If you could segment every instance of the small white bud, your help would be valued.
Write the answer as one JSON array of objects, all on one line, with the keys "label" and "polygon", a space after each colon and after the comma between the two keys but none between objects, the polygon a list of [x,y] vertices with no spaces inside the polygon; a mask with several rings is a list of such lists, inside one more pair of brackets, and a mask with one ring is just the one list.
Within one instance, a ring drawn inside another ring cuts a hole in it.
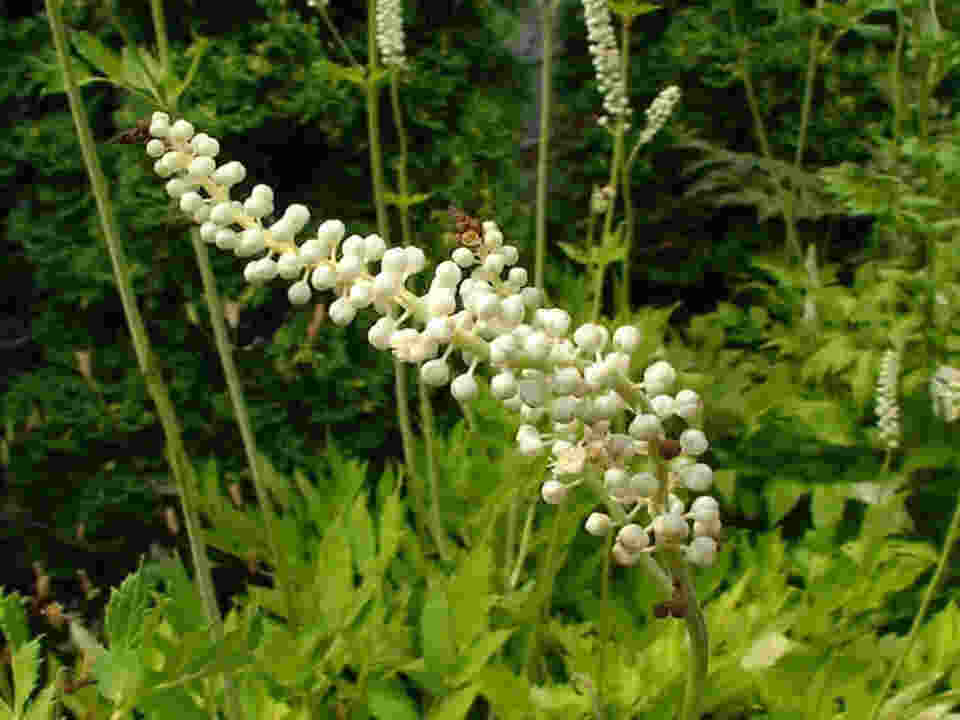
[{"label": "small white bud", "polygon": [[569,489],[565,484],[555,480],[548,480],[542,484],[541,493],[542,497],[545,502],[552,505],[557,505],[561,503],[566,499]]},{"label": "small white bud", "polygon": [[682,452],[687,455],[698,456],[705,453],[709,446],[708,440],[703,432],[697,429],[686,429],[680,436],[679,440]]},{"label": "small white bud", "polygon": [[585,523],[585,528],[588,533],[594,536],[605,536],[612,529],[612,519],[607,515],[602,513],[594,512],[590,514]]}]

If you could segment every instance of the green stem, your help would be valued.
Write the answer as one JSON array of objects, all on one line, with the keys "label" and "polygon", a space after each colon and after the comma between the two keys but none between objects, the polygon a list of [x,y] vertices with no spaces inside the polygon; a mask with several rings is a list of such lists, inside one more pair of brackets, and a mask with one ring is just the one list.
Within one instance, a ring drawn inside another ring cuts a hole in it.
[{"label": "green stem", "polygon": [[[629,174],[632,164],[632,160],[624,163],[622,168],[618,169],[618,175],[621,179],[625,206],[625,237],[624,241],[625,253],[623,263],[623,274],[619,297],[619,308],[615,308],[615,312],[625,317],[629,315],[630,303],[630,271],[633,235],[633,207],[630,195],[630,187]],[[628,16],[622,27],[622,71],[625,86],[624,93],[629,98],[629,72],[630,34],[631,20]]]},{"label": "green stem", "polygon": [[[747,96],[749,106],[754,123],[754,129],[764,157],[770,161],[774,160],[769,143],[749,69],[748,53],[745,49],[739,59],[742,72],[741,76]],[[793,191],[785,188],[780,171],[773,174],[782,206],[785,223],[788,249],[793,263],[803,263],[803,254],[797,234],[793,209]],[[730,10],[732,21],[736,32],[737,27],[735,10],[731,4]]]},{"label": "green stem", "polygon": [[[380,142],[379,93],[375,79],[378,67],[376,37],[376,0],[368,0],[368,57],[366,91],[366,104],[368,124],[368,139],[370,150],[371,173],[378,231],[385,243],[389,247],[389,223],[386,210],[384,177]],[[410,410],[407,394],[406,368],[399,359],[394,358],[395,390],[395,400],[397,407],[397,416],[402,438],[404,461],[411,475],[415,475],[415,449]]]},{"label": "green stem", "polygon": [[544,290],[544,271],[546,247],[546,232],[549,138],[551,126],[550,117],[552,101],[551,90],[553,21],[555,8],[555,0],[544,0],[541,13],[543,54],[540,78],[540,126],[538,142],[537,180],[536,203],[536,239],[534,280],[536,289]]},{"label": "green stem", "polygon": [[[512,591],[516,588],[527,554],[537,503],[534,501],[530,503],[526,517],[520,543],[514,568],[509,581],[508,590]],[[520,503],[516,502],[512,505],[512,509],[518,509]]]},{"label": "green stem", "polygon": [[536,618],[530,631],[530,636],[526,649],[524,666],[527,677],[532,683],[535,679],[532,675],[532,666],[540,629],[544,616],[549,610],[550,602],[556,571],[555,572],[556,557],[559,545],[560,527],[564,519],[566,504],[561,504],[554,518],[550,533],[545,563],[543,569],[546,577],[539,579],[538,583],[543,581],[542,604],[536,614]]},{"label": "green stem", "polygon": [[[604,220],[604,227],[600,242],[602,250],[607,248],[612,230],[613,219],[617,198],[620,174],[622,169],[625,143],[624,139],[626,120],[621,116],[617,122],[614,134],[614,145],[608,186],[612,189]],[[591,322],[596,323],[599,318],[602,300],[604,277],[606,270],[606,263],[601,262],[597,265],[594,283],[594,304],[591,314]],[[621,73],[624,83],[624,96],[628,95],[626,87],[628,51],[624,48],[621,54]],[[625,43],[629,38],[627,22],[623,28]]]},{"label": "green stem", "polygon": [[919,609],[915,616],[908,636],[902,652],[888,675],[870,716],[870,720],[878,720],[884,701],[897,678],[904,662],[910,653],[916,641],[919,628],[929,608],[936,590],[943,578],[952,548],[960,536],[960,495],[958,495],[957,504],[945,540],[935,573],[927,587]]},{"label": "green stem", "polygon": [[687,611],[685,619],[690,646],[687,680],[683,704],[679,720],[700,720],[700,707],[708,675],[709,657],[709,644],[707,628],[696,594],[694,583],[686,559],[675,553],[671,553],[671,564],[680,586],[680,592],[687,598]]},{"label": "green stem", "polygon": [[[58,0],[44,0],[59,64],[64,75],[64,85],[77,133],[78,140],[90,180],[115,278],[140,369],[157,410],[166,439],[165,453],[178,487],[196,573],[197,586],[214,638],[219,639],[223,635],[222,621],[216,599],[209,563],[203,545],[199,520],[193,494],[194,473],[183,444],[178,420],[149,341],[142,318],[137,307],[124,250],[117,235],[112,205],[84,106],[72,72],[65,29]],[[232,720],[240,720],[239,708],[231,703],[227,707]]]},{"label": "green stem", "polygon": [[337,30],[329,16],[325,6],[321,6],[319,9],[320,14],[334,38],[338,43],[352,65],[359,68],[363,67],[356,59]]},{"label": "green stem", "polygon": [[435,542],[439,554],[442,560],[448,560],[444,532],[440,507],[434,438],[434,419],[429,387],[421,382],[418,386],[420,402],[421,422],[423,430],[426,454],[427,474],[430,496],[430,521]]},{"label": "green stem", "polygon": [[162,0],[150,0],[153,23],[156,37],[160,64],[163,69],[169,74],[171,67],[169,61],[169,45],[166,30],[163,2]]},{"label": "green stem", "polygon": [[[424,437],[429,488],[431,495],[430,520],[435,543],[441,558],[448,559],[439,500],[438,479],[434,440],[435,425],[429,388],[418,381],[418,390],[421,414],[421,429]],[[414,238],[409,215],[409,207],[405,201],[409,199],[408,160],[408,142],[399,95],[399,72],[395,69],[390,72],[390,95],[393,118],[398,134],[400,149],[397,164],[398,187],[402,199],[399,206],[403,242],[405,246],[414,246]]]},{"label": "green stem", "polygon": [[609,602],[610,572],[612,549],[609,535],[602,538],[603,542],[604,555],[602,563],[601,590],[601,608],[605,608],[600,619],[599,635],[600,639],[598,651],[595,687],[595,711],[598,718],[604,720],[608,717],[606,700],[606,663],[607,649],[612,643],[612,610],[606,610]]},{"label": "green stem", "polygon": [[259,505],[264,518],[267,540],[275,570],[275,581],[285,596],[287,615],[291,630],[300,626],[291,577],[287,571],[276,528],[276,520],[262,475],[256,443],[231,345],[225,325],[223,307],[216,285],[216,279],[212,270],[206,245],[200,238],[198,228],[191,230],[191,237],[203,283],[205,299],[209,310],[217,350],[221,361],[236,419]]}]

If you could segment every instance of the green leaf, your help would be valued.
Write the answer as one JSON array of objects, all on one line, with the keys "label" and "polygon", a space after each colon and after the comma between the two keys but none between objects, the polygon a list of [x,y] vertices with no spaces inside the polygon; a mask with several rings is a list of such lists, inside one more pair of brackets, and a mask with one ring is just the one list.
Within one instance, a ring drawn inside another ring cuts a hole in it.
[{"label": "green leaf", "polygon": [[120,85],[124,82],[125,74],[119,55],[102,44],[97,37],[83,30],[74,30],[70,37],[72,43],[81,56],[115,84]]},{"label": "green leaf", "polygon": [[641,2],[634,0],[608,0],[608,5],[611,11],[620,17],[625,22],[632,21],[635,17],[661,10],[660,6],[649,3]]},{"label": "green leaf", "polygon": [[776,479],[767,493],[767,499],[770,506],[770,516],[769,521],[771,525],[777,525],[804,495],[808,494],[810,490],[800,483],[782,479]]},{"label": "green leaf", "polygon": [[458,686],[475,679],[476,675],[485,668],[493,655],[498,652],[514,632],[514,629],[509,628],[485,632],[464,655],[462,667],[456,676],[452,684]]},{"label": "green leaf", "polygon": [[176,106],[177,101],[182,94],[192,83],[201,61],[210,45],[209,39],[200,35],[191,45],[186,52],[192,54],[193,58],[187,74],[182,83],[180,83],[172,93],[169,100],[172,106]]},{"label": "green leaf", "polygon": [[376,554],[376,545],[372,521],[366,505],[366,494],[361,494],[355,499],[349,521],[349,530],[348,534],[354,562],[359,573],[364,575],[368,572],[370,565]]},{"label": "green leaf", "polygon": [[61,667],[55,674],[51,682],[44,687],[31,703],[29,708],[23,720],[53,720],[56,707],[58,694],[60,685],[60,677],[63,671]]},{"label": "green leaf", "polygon": [[435,193],[416,193],[408,195],[402,195],[391,192],[384,192],[384,199],[388,205],[393,205],[402,208],[407,208],[424,203]]},{"label": "green leaf", "polygon": [[433,708],[427,716],[427,720],[463,720],[466,716],[478,694],[479,690],[476,686],[470,685],[446,697]]},{"label": "green leaf", "polygon": [[7,596],[0,587],[0,628],[12,652],[15,652],[29,640],[29,630],[26,613],[23,604],[23,600],[19,593],[15,592]]},{"label": "green leaf", "polygon": [[94,674],[97,679],[99,688],[103,695],[118,705],[135,703],[144,687],[147,673],[137,649],[122,647],[118,649],[112,649],[99,657],[93,668]]},{"label": "green leaf", "polygon": [[855,23],[852,28],[853,31],[869,40],[876,42],[887,42],[893,40],[893,33],[890,27],[886,25],[867,23]]},{"label": "green leaf", "polygon": [[482,633],[487,632],[488,623],[487,616],[493,601],[491,595],[492,551],[488,545],[481,544],[476,546],[460,567],[449,585],[448,595],[453,615],[456,649],[461,651],[471,646],[476,638]]},{"label": "green leaf", "polygon": [[143,561],[141,560],[140,569],[126,578],[119,588],[113,589],[106,611],[105,632],[111,651],[123,648],[137,647],[143,643],[143,623],[148,608],[150,588],[143,572]]},{"label": "green leaf", "polygon": [[573,244],[565,242],[558,242],[557,244],[566,255],[580,265],[589,266],[592,262],[590,257],[584,252]]},{"label": "green leaf", "polygon": [[394,679],[372,678],[367,685],[367,700],[371,715],[380,720],[419,720],[420,714],[415,704],[402,684]]},{"label": "green leaf", "polygon": [[13,656],[12,667],[15,695],[13,710],[16,717],[22,717],[27,701],[37,684],[37,675],[39,667],[39,661],[40,639],[38,638],[33,641],[23,644]]},{"label": "green leaf", "polygon": [[454,619],[445,585],[443,582],[431,579],[421,615],[421,631],[424,659],[427,671],[442,680],[448,677],[455,666],[457,659],[457,650],[454,639],[455,635]]},{"label": "green leaf", "polygon": [[846,499],[844,495],[831,485],[816,485],[813,490],[812,514],[814,526],[819,529],[830,529],[835,528],[842,518]]}]

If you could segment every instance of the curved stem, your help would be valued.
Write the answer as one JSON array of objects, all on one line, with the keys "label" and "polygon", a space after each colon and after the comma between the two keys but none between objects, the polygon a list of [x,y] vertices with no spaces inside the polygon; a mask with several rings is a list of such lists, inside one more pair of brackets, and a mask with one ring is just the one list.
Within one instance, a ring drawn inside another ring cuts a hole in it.
[{"label": "curved stem", "polygon": [[363,67],[355,58],[336,28],[329,16],[326,7],[320,6],[319,11],[330,32],[341,47],[351,64],[359,68]]},{"label": "curved stem", "polygon": [[690,651],[687,680],[680,720],[699,720],[701,699],[704,693],[708,673],[709,659],[709,642],[707,629],[698,600],[688,564],[684,558],[675,556],[673,565],[676,577],[680,585],[680,592],[687,598],[687,611],[685,619],[689,641]]},{"label": "curved stem", "polygon": [[544,272],[546,240],[546,229],[549,139],[550,131],[552,52],[552,41],[555,0],[543,0],[542,14],[542,57],[540,81],[541,104],[540,109],[540,130],[538,142],[538,155],[536,205],[536,239],[534,280],[536,289],[544,290]]},{"label": "curved stem", "polygon": [[952,548],[960,536],[960,494],[957,503],[935,573],[926,590],[920,606],[914,619],[902,653],[888,675],[870,716],[870,720],[877,720],[885,700],[917,638],[919,628],[929,608],[936,590],[943,578]]}]

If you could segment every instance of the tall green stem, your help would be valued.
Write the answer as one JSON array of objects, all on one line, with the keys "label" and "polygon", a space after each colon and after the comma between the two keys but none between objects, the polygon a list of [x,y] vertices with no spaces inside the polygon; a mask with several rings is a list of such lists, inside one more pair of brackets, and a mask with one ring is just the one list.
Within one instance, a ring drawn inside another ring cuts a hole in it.
[{"label": "tall green stem", "polygon": [[[630,305],[630,264],[632,252],[633,232],[633,207],[630,193],[629,172],[633,162],[621,162],[622,167],[618,168],[612,184],[616,184],[616,178],[620,178],[623,192],[625,207],[625,234],[624,243],[625,253],[623,262],[622,279],[619,296],[619,303],[615,303],[615,312],[625,316],[629,313]],[[628,16],[623,23],[621,40],[622,56],[622,73],[624,80],[624,96],[629,97],[630,28],[632,19]]]},{"label": "tall green stem", "polygon": [[[178,419],[149,341],[142,318],[137,307],[125,253],[117,235],[111,201],[82,100],[72,72],[65,29],[58,0],[44,0],[59,64],[63,73],[65,88],[76,129],[78,140],[90,180],[115,278],[140,369],[157,410],[166,439],[165,453],[179,492],[196,573],[197,586],[215,641],[223,637],[222,619],[217,604],[210,567],[202,541],[200,524],[193,492],[195,476],[183,443]],[[233,693],[227,692],[227,710],[232,720],[243,718]]]},{"label": "tall green stem", "polygon": [[224,321],[223,307],[216,285],[216,280],[211,267],[207,248],[195,227],[190,233],[202,279],[205,298],[209,310],[216,345],[223,369],[259,505],[264,518],[267,540],[276,572],[275,579],[286,600],[287,615],[292,630],[300,626],[292,583],[278,539],[276,520],[262,475],[256,443],[232,349]]},{"label": "tall green stem", "polygon": [[681,596],[685,598],[687,605],[685,619],[690,648],[690,656],[683,705],[677,720],[700,720],[700,707],[706,684],[709,666],[709,640],[706,624],[700,607],[688,562],[683,556],[676,552],[668,551],[666,555],[675,579],[678,583]]},{"label": "tall green stem", "polygon": [[[368,49],[366,93],[366,104],[368,124],[368,140],[370,149],[371,177],[373,189],[378,231],[387,246],[390,245],[388,216],[386,211],[385,188],[380,140],[379,101],[379,92],[376,78],[378,67],[376,37],[376,0],[368,0]],[[405,463],[411,476],[416,475],[415,451],[411,417],[407,393],[407,369],[399,359],[394,358],[395,388],[395,399],[397,406],[397,417],[401,433]]]},{"label": "tall green stem", "polygon": [[926,589],[921,605],[914,618],[906,643],[900,656],[888,675],[870,716],[870,720],[877,720],[885,700],[898,676],[904,662],[910,653],[916,641],[919,629],[933,599],[936,590],[943,578],[952,548],[960,537],[960,494],[957,503],[945,540],[935,573]]},{"label": "tall green stem", "polygon": [[552,100],[551,88],[553,23],[555,8],[555,0],[543,0],[541,18],[542,28],[542,58],[540,78],[540,125],[538,143],[537,181],[536,202],[536,237],[534,281],[536,287],[542,291],[544,287],[544,271],[546,247],[547,194],[549,163],[549,141],[551,125],[550,119]]}]

